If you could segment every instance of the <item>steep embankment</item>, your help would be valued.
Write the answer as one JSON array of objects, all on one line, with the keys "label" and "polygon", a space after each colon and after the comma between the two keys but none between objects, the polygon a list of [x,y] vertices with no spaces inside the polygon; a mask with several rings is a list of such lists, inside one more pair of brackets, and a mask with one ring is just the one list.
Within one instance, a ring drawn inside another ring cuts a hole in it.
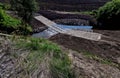
[{"label": "steep embankment", "polygon": [[[97,9],[101,6],[105,4],[107,2],[112,0],[58,0],[60,1],[56,0],[36,0],[40,6],[40,10],[53,10],[68,11],[80,11],[93,10]],[[5,2],[9,3],[11,1],[9,0],[0,0],[0,2]]]},{"label": "steep embankment", "polygon": [[87,3],[85,4],[90,3],[97,3],[111,1],[109,0],[73,0],[75,1],[71,0],[58,0],[60,1],[56,0],[38,0],[38,1],[51,3],[64,4],[70,4],[68,5],[72,4],[76,4]]},{"label": "steep embankment", "polygon": [[67,77],[72,78],[72,76],[70,64],[70,60],[69,60],[67,55],[55,44],[43,39],[39,39],[27,37],[14,37],[16,36],[10,37],[6,37],[7,35],[3,36],[0,36],[0,78],[34,78],[69,78]]},{"label": "steep embankment", "polygon": [[[89,46],[94,45],[94,42],[90,45],[87,43],[92,42],[84,39],[77,39],[80,41],[78,42],[76,38],[75,39],[71,37],[59,35],[61,37],[56,37],[55,40],[59,41],[63,46],[66,45],[65,47],[60,47],[57,45],[49,41],[43,39],[39,39],[28,37],[18,37],[14,36],[10,37],[5,37],[10,35],[3,35],[1,36],[0,37],[0,77],[3,78],[27,78],[80,78],[78,77],[85,78],[92,78],[90,77],[99,78],[119,78],[120,76],[119,64],[100,57],[95,54],[90,53],[86,51]],[[81,50],[81,52],[79,51],[77,52],[70,49],[74,49],[75,47],[80,50]],[[92,50],[98,49],[97,46],[92,46],[93,49]],[[74,39],[74,44],[73,41],[69,41],[67,40]],[[79,46],[78,44],[79,42],[81,43]],[[83,49],[86,49],[86,50],[83,51]],[[65,43],[69,43],[69,45],[67,44]],[[77,47],[80,46],[81,45],[81,47]],[[110,52],[109,55],[111,55]],[[64,40],[65,40],[67,41],[63,41]],[[102,51],[101,54],[103,53]]]},{"label": "steep embankment", "polygon": [[[112,32],[113,31],[109,32],[111,31],[105,32],[107,31],[101,31],[102,35],[104,32],[104,35],[106,36],[102,36],[102,40],[100,41],[93,41],[84,39],[71,36],[62,34],[58,34],[58,35],[52,37],[51,40],[61,45],[62,45],[67,48],[75,50],[79,52],[87,52],[91,54],[92,53],[94,55],[96,55],[104,59],[106,59],[112,61],[112,62],[120,64],[119,57],[120,59],[120,43],[119,36],[115,37],[116,34],[119,35],[120,31],[114,31]],[[109,34],[110,35],[112,33],[113,36],[111,36],[105,35],[105,34]]]},{"label": "steep embankment", "polygon": [[105,4],[107,2],[111,0],[58,0],[60,1],[56,0],[38,0],[39,3],[41,7],[39,7],[43,10],[58,10],[62,11],[60,10],[65,11],[79,11],[92,10],[97,9],[101,6]]}]

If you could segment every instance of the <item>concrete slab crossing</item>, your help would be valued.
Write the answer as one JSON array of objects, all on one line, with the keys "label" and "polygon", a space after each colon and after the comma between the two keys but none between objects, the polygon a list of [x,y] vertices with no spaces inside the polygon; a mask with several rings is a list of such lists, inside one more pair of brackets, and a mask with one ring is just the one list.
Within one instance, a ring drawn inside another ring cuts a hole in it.
[{"label": "concrete slab crossing", "polygon": [[56,23],[39,14],[40,15],[33,17],[48,27],[52,29],[57,32],[69,35],[82,38],[91,40],[98,41],[100,40],[102,35],[98,33],[90,32],[83,31],[77,30],[71,30],[73,29],[69,30],[66,30],[59,27],[58,27]]}]

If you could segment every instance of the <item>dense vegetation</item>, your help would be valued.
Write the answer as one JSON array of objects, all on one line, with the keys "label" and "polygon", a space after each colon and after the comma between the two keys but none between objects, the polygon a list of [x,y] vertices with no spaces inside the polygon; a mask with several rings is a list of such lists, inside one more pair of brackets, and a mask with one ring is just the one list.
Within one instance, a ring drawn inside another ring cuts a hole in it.
[{"label": "dense vegetation", "polygon": [[17,11],[18,16],[21,17],[24,22],[30,23],[31,20],[33,16],[33,14],[36,10],[37,11],[38,6],[37,8],[37,2],[34,0],[11,0],[11,6],[13,10]]},{"label": "dense vegetation", "polygon": [[[13,36],[15,37],[10,37],[16,49],[22,49],[22,53],[23,51],[25,55],[26,53],[26,57],[22,58],[24,60],[19,60],[20,64],[25,72],[24,71],[24,76],[20,76],[28,78],[33,76],[34,78],[34,74],[38,75],[43,72],[40,71],[50,71],[46,73],[50,74],[49,75],[45,77],[51,76],[51,78],[73,78],[73,76],[71,72],[71,63],[66,53],[65,53],[61,50],[59,46],[53,43],[48,41],[49,40],[40,39],[28,37],[19,37]],[[26,34],[30,32],[31,31],[31,27],[27,24],[25,23],[29,23],[34,11],[36,10],[35,5],[34,7],[35,2],[31,2],[36,0],[14,0],[13,1],[14,4],[14,1],[18,1],[19,2],[15,2],[14,8],[11,8],[18,12],[18,15],[21,19],[14,18],[6,13],[4,9],[4,5],[1,5],[0,12],[0,25],[1,31],[5,31],[7,33],[12,33],[14,32],[18,34],[19,33]],[[20,53],[19,55],[19,51],[12,55],[17,59],[19,59]]]},{"label": "dense vegetation", "polygon": [[9,9],[11,6],[9,4],[5,3],[0,3],[0,7],[3,9]]},{"label": "dense vegetation", "polygon": [[1,4],[0,7],[0,31],[6,33],[10,33],[8,34],[13,33],[18,34],[22,34],[26,35],[31,33],[32,31],[31,25],[30,27],[28,24],[23,23],[23,21],[19,19],[13,17],[7,14],[5,9],[8,9],[7,5],[5,5],[1,3],[0,4]]},{"label": "dense vegetation", "polygon": [[11,28],[16,29],[19,24],[20,26],[21,21],[14,18],[13,18],[7,14],[5,12],[1,7],[0,9],[0,25],[4,27],[5,25],[7,29],[8,28]]},{"label": "dense vegetation", "polygon": [[101,6],[103,6],[107,1],[111,1],[109,0],[37,0],[39,3],[41,11],[42,10],[52,10],[67,11],[87,11],[85,10],[89,11],[97,9]]},{"label": "dense vegetation", "polygon": [[102,2],[100,3],[104,2],[103,3],[107,1],[111,1],[109,0],[58,0],[60,1],[56,0],[39,0],[37,1],[44,2],[52,3],[65,4],[71,4],[78,5],[82,3],[84,4],[85,3],[89,4],[90,3],[95,3]]},{"label": "dense vegetation", "polygon": [[[51,42],[47,40],[39,38],[26,37],[22,36],[14,36],[3,34],[1,35],[4,36],[10,36],[5,38],[5,45],[1,46],[7,47],[5,51],[3,48],[3,52],[6,51],[7,55],[14,57],[15,61],[16,62],[12,62],[13,63],[17,66],[17,70],[16,71],[16,67],[12,67],[14,68],[16,73],[12,72],[12,73],[16,75],[12,77],[10,73],[11,78],[18,77],[25,78],[33,78],[37,77],[48,78],[78,78],[76,74],[74,73],[78,73],[79,78],[83,76],[81,75],[86,75],[85,77],[94,77],[94,75],[92,76],[92,73],[96,75],[95,77],[98,77],[97,74],[100,74],[102,78],[104,75],[102,72],[107,73],[109,76],[109,73],[106,66],[107,65],[115,66],[116,68],[120,66],[119,65],[106,58],[111,58],[111,56],[114,61],[118,56],[114,59],[114,56],[113,58],[111,53],[110,57],[109,55],[104,55],[104,54],[110,48],[109,53],[114,52],[110,50],[117,49],[118,49],[113,55],[116,55],[116,53],[119,49],[117,45],[116,43],[114,47],[113,44],[103,43],[91,41],[83,39],[74,38],[65,36],[66,38],[67,39],[71,38],[71,41],[76,41],[74,42],[67,42],[71,45],[67,45],[72,49],[74,45],[79,45],[75,43],[80,43],[80,46],[75,46],[76,48],[82,55],[77,54],[73,54],[73,56],[74,60],[70,59],[71,55],[69,58],[67,52],[64,52],[58,45]],[[2,4],[0,4],[0,32],[3,31],[10,33],[25,34],[23,35],[29,34],[32,30],[28,23],[29,23],[32,16],[35,11],[36,7],[35,9],[34,3],[36,4],[34,0],[15,0],[12,2],[15,4],[16,4],[13,9],[18,12],[18,16],[22,18],[23,19],[20,19],[14,18],[5,12],[6,7]],[[107,28],[107,26],[109,26],[108,28],[112,28],[114,23],[118,23],[117,20],[119,20],[120,16],[120,1],[118,0],[112,0],[114,1],[108,3],[97,11],[96,15],[100,26],[105,26],[102,28]],[[72,18],[77,18],[81,15],[60,14],[52,15],[53,13],[47,15],[52,17],[51,19],[61,18],[65,18],[65,17],[69,19]],[[6,67],[2,70],[9,68],[5,65],[7,59],[7,63],[9,60],[5,57],[5,62],[2,66]],[[105,71],[105,72],[103,70],[104,68],[100,67],[99,68],[100,64],[98,62],[104,63],[103,67],[105,67]],[[95,51],[96,52],[94,52],[94,48],[95,50],[106,51],[103,53]],[[87,14],[91,14],[91,12],[82,12],[80,13]],[[88,18],[87,20],[91,17],[82,16],[83,19]],[[62,44],[69,40],[66,40],[62,39]],[[89,50],[92,52],[88,52],[86,49],[93,49],[93,50]],[[75,66],[73,70],[73,64],[70,63],[74,62]],[[92,47],[92,48],[88,46],[88,44],[92,45]],[[21,72],[16,72],[18,69]],[[23,76],[18,74],[23,73]],[[84,50],[85,48],[85,52],[83,52],[82,49]],[[92,66],[91,63],[95,63]],[[98,46],[96,47],[93,48],[93,46]],[[2,54],[2,48],[1,50],[0,48],[1,52]],[[97,56],[97,52],[98,54],[100,56]],[[103,58],[99,57],[101,56],[105,58]],[[19,2],[14,2],[14,1],[18,1]],[[11,66],[11,63],[10,64],[7,64]],[[91,73],[92,71],[91,70],[95,72]],[[114,74],[113,72],[115,71],[112,71],[113,75]],[[73,72],[74,70],[75,68],[75,72]],[[81,56],[84,55],[85,57]],[[60,39],[60,38],[61,37],[57,38]],[[80,50],[80,48],[81,49],[81,53]],[[91,53],[93,52],[94,54]],[[88,68],[91,67],[93,68]],[[108,69],[110,68],[109,66]],[[81,47],[82,44],[82,48]],[[90,76],[89,75],[90,72]]]},{"label": "dense vegetation", "polygon": [[[65,53],[61,50],[59,46],[49,41],[44,39],[40,39],[28,37],[15,37],[11,39],[16,43],[17,48],[19,48],[27,51],[27,56],[25,57],[25,61],[21,62],[22,66],[23,68],[24,66],[25,71],[29,73],[25,74],[29,76],[28,77],[34,73],[36,73],[36,75],[40,73],[41,73],[41,69],[43,71],[50,71],[46,73],[49,73],[49,76],[51,76],[51,78],[73,78],[73,76],[71,72],[71,63],[66,53]],[[46,77],[48,77],[47,75]]]},{"label": "dense vegetation", "polygon": [[99,8],[99,10],[97,12],[96,16],[98,23],[99,28],[106,29],[120,29],[120,22],[119,24],[120,16],[120,0],[113,0],[110,2],[106,3],[103,7]]}]

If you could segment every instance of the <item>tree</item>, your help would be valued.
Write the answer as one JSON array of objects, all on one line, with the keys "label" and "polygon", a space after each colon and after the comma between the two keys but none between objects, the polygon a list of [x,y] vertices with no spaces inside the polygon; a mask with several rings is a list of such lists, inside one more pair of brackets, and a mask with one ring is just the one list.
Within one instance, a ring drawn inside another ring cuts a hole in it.
[{"label": "tree", "polygon": [[100,10],[97,11],[96,18],[97,16],[98,25],[100,28],[107,29],[120,29],[120,22],[119,24],[120,16],[120,0],[113,0],[109,2],[102,7],[98,9]]},{"label": "tree", "polygon": [[37,6],[37,2],[34,0],[11,0],[11,6],[13,10],[17,11],[18,16],[21,17],[24,22],[30,23],[31,19],[33,16],[34,12],[36,12],[38,8]]}]

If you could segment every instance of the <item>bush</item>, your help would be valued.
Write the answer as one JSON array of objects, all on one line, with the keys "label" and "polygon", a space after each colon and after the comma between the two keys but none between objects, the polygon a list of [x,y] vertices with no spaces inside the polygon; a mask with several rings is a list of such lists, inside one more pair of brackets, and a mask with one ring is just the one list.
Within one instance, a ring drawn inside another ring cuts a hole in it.
[{"label": "bush", "polygon": [[17,30],[17,34],[26,34],[24,35],[31,33],[29,32],[33,32],[32,31],[31,25],[30,27],[28,24],[22,24],[22,21],[18,19],[14,18],[10,16],[1,8],[0,9],[0,30],[5,31],[7,32],[5,33],[9,33],[16,32]]},{"label": "bush", "polygon": [[[98,26],[101,28],[106,29],[120,29],[120,24],[118,20],[120,20],[120,0],[113,0],[110,2],[106,3],[103,7],[99,8],[99,10],[97,12],[96,17],[98,22]],[[117,26],[114,26],[115,25]]]},{"label": "bush", "polygon": [[12,31],[16,29],[17,29],[18,25],[22,24],[21,23],[21,21],[14,18],[13,18],[7,14],[5,12],[1,7],[0,9],[0,25],[1,29],[6,30],[11,29],[8,31]]},{"label": "bush", "polygon": [[11,8],[12,7],[8,4],[4,3],[0,3],[0,7],[3,9],[7,9],[6,10]]},{"label": "bush", "polygon": [[[43,63],[44,67],[48,66],[48,69],[46,70],[49,70],[52,77],[50,78],[76,78],[74,77],[73,76],[73,75],[71,71],[71,62],[69,58],[66,53],[62,51],[60,47],[58,45],[44,39],[39,38],[23,37],[25,38],[20,39],[22,38],[17,38],[12,41],[15,41],[16,42],[16,46],[17,48],[21,48],[28,51],[29,50],[30,50],[30,54],[29,52],[26,59],[28,61],[23,64],[26,64],[22,66],[26,66],[25,67],[29,73],[33,73],[35,70],[40,69],[38,68],[41,67],[39,66],[43,67],[42,64]],[[45,69],[44,68],[40,68],[41,69]],[[39,71],[38,72],[39,74]]]},{"label": "bush", "polygon": [[21,17],[24,22],[30,23],[31,20],[33,16],[33,13],[37,11],[37,9],[38,9],[36,0],[11,0],[11,6],[13,9],[13,10],[17,11],[17,14],[20,18]]}]

